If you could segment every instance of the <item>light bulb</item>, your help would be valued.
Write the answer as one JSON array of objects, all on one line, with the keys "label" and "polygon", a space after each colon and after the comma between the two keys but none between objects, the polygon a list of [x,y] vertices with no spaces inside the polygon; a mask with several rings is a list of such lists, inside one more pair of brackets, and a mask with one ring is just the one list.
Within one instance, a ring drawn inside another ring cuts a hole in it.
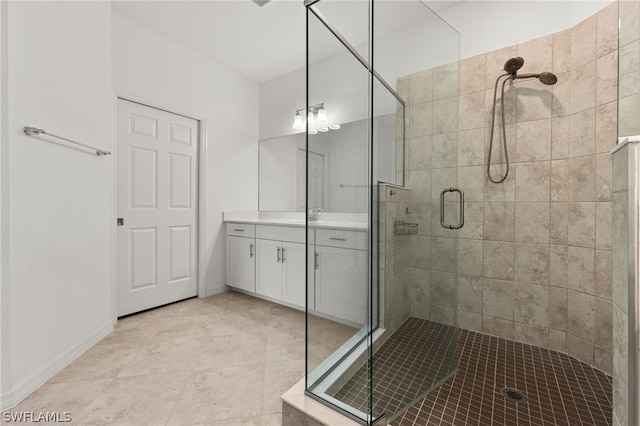
[{"label": "light bulb", "polygon": [[323,127],[316,129],[320,132],[328,132],[329,130],[329,128],[327,127]]},{"label": "light bulb", "polygon": [[293,123],[292,127],[297,130],[304,130],[305,126],[301,116],[299,112],[296,112],[296,115],[294,119],[294,123]]},{"label": "light bulb", "polygon": [[340,129],[340,125],[338,124],[334,124],[336,125],[331,125],[330,124],[329,129],[334,130],[336,130]]},{"label": "light bulb", "polygon": [[315,119],[313,111],[309,111],[307,119],[308,124],[310,127],[315,125]]},{"label": "light bulb", "polygon": [[319,110],[318,108],[317,115],[317,123],[321,124],[325,124],[327,122],[327,118],[326,111],[322,105]]},{"label": "light bulb", "polygon": [[309,129],[308,134],[313,135],[317,134],[318,132],[318,130],[314,129]]}]

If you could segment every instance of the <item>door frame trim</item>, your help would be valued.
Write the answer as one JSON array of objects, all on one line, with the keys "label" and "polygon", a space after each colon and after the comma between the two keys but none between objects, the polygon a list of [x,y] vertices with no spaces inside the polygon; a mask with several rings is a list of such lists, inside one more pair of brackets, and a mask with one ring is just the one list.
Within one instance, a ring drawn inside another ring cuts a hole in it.
[{"label": "door frame trim", "polygon": [[198,157],[197,186],[198,184],[197,198],[198,253],[196,258],[197,264],[197,297],[201,298],[206,297],[205,267],[206,263],[204,258],[205,248],[206,203],[204,202],[206,191],[206,169],[205,165],[206,157],[207,123],[206,117],[191,111],[182,111],[153,100],[119,90],[113,90],[112,101],[113,126],[112,157],[112,198],[111,227],[112,231],[111,244],[112,282],[111,288],[112,298],[111,311],[113,324],[117,324],[117,231],[116,227],[117,209],[117,160],[118,156],[117,145],[117,115],[118,99],[121,99],[189,118],[198,121],[198,129],[199,133],[197,153]]}]

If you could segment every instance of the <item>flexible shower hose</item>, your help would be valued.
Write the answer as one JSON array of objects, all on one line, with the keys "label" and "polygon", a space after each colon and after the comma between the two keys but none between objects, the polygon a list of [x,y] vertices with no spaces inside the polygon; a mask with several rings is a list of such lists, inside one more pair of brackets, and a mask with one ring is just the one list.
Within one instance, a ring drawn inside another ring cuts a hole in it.
[{"label": "flexible shower hose", "polygon": [[491,162],[492,152],[494,133],[495,115],[497,96],[497,92],[498,84],[501,78],[506,76],[510,76],[512,75],[507,73],[497,77],[494,89],[493,100],[492,117],[490,134],[489,157],[488,156],[487,173],[488,179],[496,185],[505,181],[509,173],[510,162],[509,161],[507,146],[505,122],[504,97],[504,89],[506,82],[510,80],[510,78],[505,79],[502,84],[501,95],[501,114],[502,122],[501,124],[503,136],[503,146],[506,163],[506,170],[504,175],[501,179],[494,180],[491,174]]}]

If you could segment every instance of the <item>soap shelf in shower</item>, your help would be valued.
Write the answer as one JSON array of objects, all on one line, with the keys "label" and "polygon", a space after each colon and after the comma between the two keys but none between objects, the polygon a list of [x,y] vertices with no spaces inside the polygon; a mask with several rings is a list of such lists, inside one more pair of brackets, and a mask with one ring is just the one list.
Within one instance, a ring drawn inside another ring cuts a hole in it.
[{"label": "soap shelf in shower", "polygon": [[410,223],[403,221],[394,221],[394,234],[399,235],[406,235],[417,234],[418,230],[418,223]]}]

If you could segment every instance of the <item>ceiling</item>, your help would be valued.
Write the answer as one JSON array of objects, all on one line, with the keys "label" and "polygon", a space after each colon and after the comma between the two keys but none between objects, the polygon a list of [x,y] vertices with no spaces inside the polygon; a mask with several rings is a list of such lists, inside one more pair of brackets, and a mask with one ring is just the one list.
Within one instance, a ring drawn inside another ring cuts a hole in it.
[{"label": "ceiling", "polygon": [[[113,11],[161,35],[259,83],[270,80],[305,66],[305,10],[302,0],[273,0],[261,8],[249,0],[206,1],[114,1],[112,5]],[[318,6],[340,29],[353,44],[366,42],[367,20],[361,17],[366,11],[366,4],[363,0],[339,1],[323,0]],[[396,7],[401,3],[417,5],[418,1],[387,0],[378,2],[377,16],[385,17],[376,21],[376,34],[381,35],[416,25],[420,22],[412,8]],[[463,2],[449,0],[445,1],[425,1],[433,10],[440,11]],[[323,54],[328,55],[338,53],[328,47]]]}]

